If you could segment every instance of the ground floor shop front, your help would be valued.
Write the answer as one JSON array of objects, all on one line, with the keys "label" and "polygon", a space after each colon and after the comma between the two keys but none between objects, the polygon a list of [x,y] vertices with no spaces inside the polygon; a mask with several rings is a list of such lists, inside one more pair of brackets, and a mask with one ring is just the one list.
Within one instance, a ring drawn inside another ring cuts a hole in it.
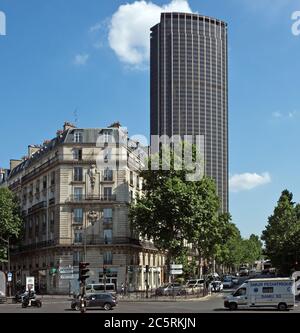
[{"label": "ground floor shop front", "polygon": [[35,287],[38,292],[48,294],[69,294],[78,287],[79,267],[79,262],[84,261],[89,263],[89,277],[86,283],[111,283],[115,285],[116,290],[121,290],[122,286],[128,291],[144,291],[148,287],[153,289],[158,287],[165,282],[166,269],[165,268],[165,257],[157,251],[139,248],[125,247],[96,247],[91,246],[85,249],[78,247],[50,248],[38,251],[32,251],[13,255],[11,259],[11,270],[13,277],[13,288],[16,289],[26,285],[26,277],[31,276],[35,278]]}]

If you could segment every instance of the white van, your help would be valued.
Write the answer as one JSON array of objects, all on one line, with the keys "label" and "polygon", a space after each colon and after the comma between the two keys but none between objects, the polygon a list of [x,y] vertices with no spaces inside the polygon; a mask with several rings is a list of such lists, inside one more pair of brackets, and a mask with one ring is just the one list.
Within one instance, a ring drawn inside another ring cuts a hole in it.
[{"label": "white van", "polygon": [[87,284],[86,288],[86,292],[87,294],[96,293],[101,293],[105,292],[113,294],[116,294],[116,288],[114,283],[106,283],[106,285],[103,284],[105,283],[99,283],[95,284]]},{"label": "white van", "polygon": [[269,279],[251,279],[243,284],[235,291],[231,295],[224,298],[224,306],[231,310],[235,310],[239,308],[276,308],[282,311],[289,309],[293,309],[295,305],[295,280],[290,278],[271,278]]},{"label": "white van", "polygon": [[185,290],[188,294],[190,293],[199,292],[204,289],[204,283],[205,283],[204,279],[195,279],[191,280],[188,280],[184,288],[185,288]]}]

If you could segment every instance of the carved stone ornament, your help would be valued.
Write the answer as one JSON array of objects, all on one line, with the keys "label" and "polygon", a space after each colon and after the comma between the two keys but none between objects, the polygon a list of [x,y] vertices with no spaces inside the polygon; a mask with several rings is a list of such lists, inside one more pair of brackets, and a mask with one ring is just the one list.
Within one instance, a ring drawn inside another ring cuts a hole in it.
[{"label": "carved stone ornament", "polygon": [[97,169],[95,164],[92,164],[90,168],[88,174],[90,178],[91,187],[94,188],[95,186],[96,179]]}]

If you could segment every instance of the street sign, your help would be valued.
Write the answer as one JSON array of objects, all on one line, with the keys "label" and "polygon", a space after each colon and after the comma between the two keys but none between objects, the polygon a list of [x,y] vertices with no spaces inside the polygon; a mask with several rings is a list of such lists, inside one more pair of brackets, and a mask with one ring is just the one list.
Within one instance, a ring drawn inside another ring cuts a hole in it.
[{"label": "street sign", "polygon": [[172,270],[170,271],[170,275],[182,275],[183,274],[183,270],[175,269],[177,270]]},{"label": "street sign", "polygon": [[73,267],[60,267],[59,269],[59,273],[62,274],[72,274],[73,272]]},{"label": "street sign", "polygon": [[28,290],[30,289],[34,291],[35,282],[35,278],[33,277],[26,277],[26,291],[30,291]]},{"label": "street sign", "polygon": [[64,280],[66,279],[70,279],[70,280],[74,279],[78,279],[79,275],[77,274],[62,274],[61,276],[60,274],[60,279]]},{"label": "street sign", "polygon": [[7,280],[8,282],[12,282],[12,274],[13,273],[9,272],[7,274]]},{"label": "street sign", "polygon": [[171,264],[170,267],[171,270],[182,270],[183,269],[183,265],[181,264]]}]

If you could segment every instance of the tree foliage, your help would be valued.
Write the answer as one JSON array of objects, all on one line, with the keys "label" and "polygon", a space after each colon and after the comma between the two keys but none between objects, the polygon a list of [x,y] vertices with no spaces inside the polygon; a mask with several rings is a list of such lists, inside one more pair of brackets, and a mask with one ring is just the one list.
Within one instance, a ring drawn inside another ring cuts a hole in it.
[{"label": "tree foliage", "polygon": [[[177,157],[170,153],[170,170],[162,170],[163,161],[160,161],[160,166],[159,170],[146,170],[142,171],[140,176],[144,179],[144,195],[137,199],[136,203],[131,205],[130,212],[130,216],[133,227],[141,236],[153,240],[156,246],[161,250],[167,251],[169,261],[173,260],[184,255],[187,243],[193,244],[198,251],[200,256],[211,257],[216,253],[216,244],[223,243],[229,234],[228,229],[230,229],[230,214],[220,214],[220,205],[216,190],[216,185],[212,179],[205,177],[198,181],[187,181],[187,175],[190,171],[184,168],[181,170],[175,170],[174,165],[174,161]],[[151,165],[151,159],[158,157],[153,155],[149,162]]]},{"label": "tree foliage", "polygon": [[288,274],[299,266],[300,244],[300,205],[293,202],[293,194],[287,190],[284,190],[279,199],[272,215],[268,219],[268,223],[263,233],[262,238],[265,242],[267,256],[271,259],[272,264],[284,274]]},{"label": "tree foliage", "polygon": [[262,243],[258,236],[252,234],[248,239],[242,239],[240,232],[236,226],[232,224],[231,234],[227,241],[223,245],[219,245],[218,248],[216,259],[219,263],[229,268],[236,270],[242,265],[244,264],[252,266],[257,260],[261,259],[262,251]]},{"label": "tree foliage", "polygon": [[6,245],[2,242],[8,240],[8,238],[17,239],[20,234],[22,227],[22,219],[20,213],[19,204],[15,194],[6,188],[0,188],[0,259],[4,257],[6,252]]}]

